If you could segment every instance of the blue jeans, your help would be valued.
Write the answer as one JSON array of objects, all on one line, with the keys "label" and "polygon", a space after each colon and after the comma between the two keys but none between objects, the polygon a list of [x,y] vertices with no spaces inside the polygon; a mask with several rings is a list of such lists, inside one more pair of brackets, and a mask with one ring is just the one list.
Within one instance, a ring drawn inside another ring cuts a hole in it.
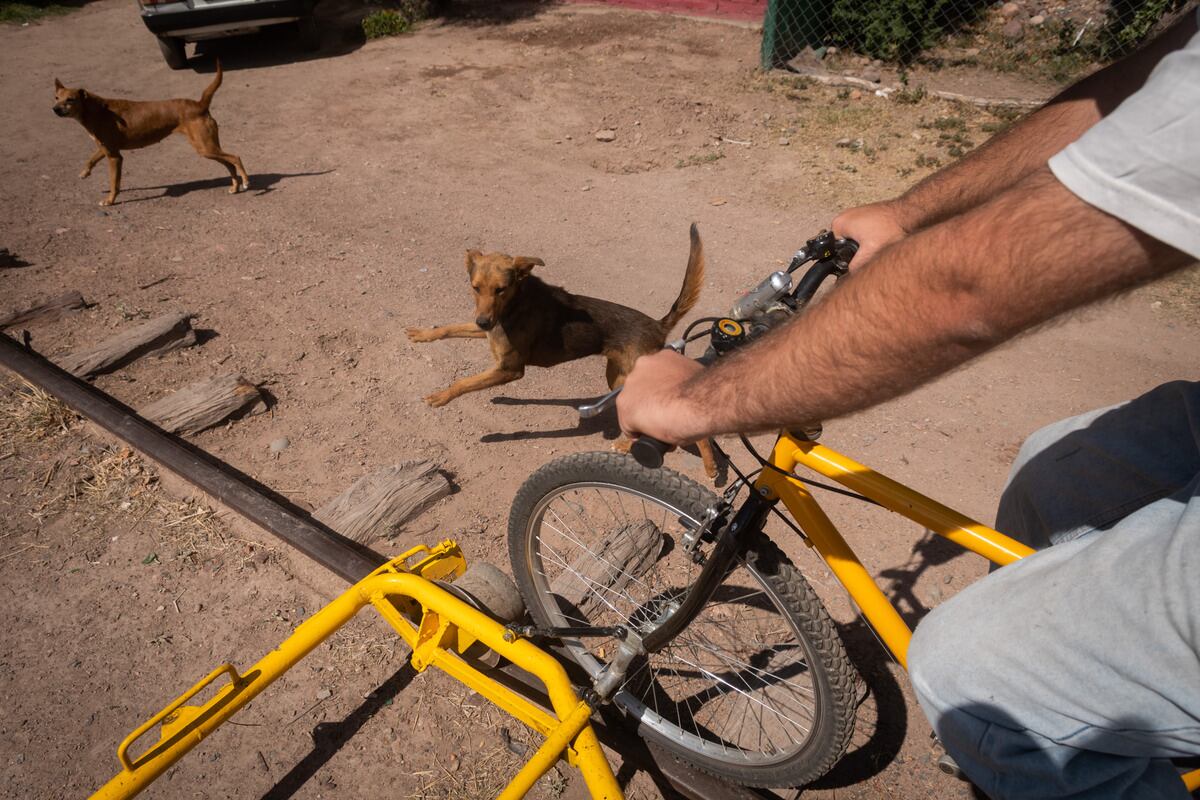
[{"label": "blue jeans", "polygon": [[919,701],[945,747],[971,781],[993,798],[1189,798],[1171,759],[1200,755],[1200,383],[1175,382],[1162,386],[1130,402],[1056,423],[1035,433],[1022,447],[1001,500],[996,528],[1040,550],[1036,554],[994,572],[933,611],[917,627],[909,653],[910,676]]}]

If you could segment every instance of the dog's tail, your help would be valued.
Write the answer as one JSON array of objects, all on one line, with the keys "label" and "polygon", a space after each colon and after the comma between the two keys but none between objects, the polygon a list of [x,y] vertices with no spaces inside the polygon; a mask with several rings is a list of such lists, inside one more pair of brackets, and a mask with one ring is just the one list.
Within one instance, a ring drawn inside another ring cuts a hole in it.
[{"label": "dog's tail", "polygon": [[679,294],[668,313],[660,321],[665,334],[669,334],[674,327],[698,302],[704,281],[705,265],[703,249],[697,226],[694,222],[690,228],[690,252],[683,283]]},{"label": "dog's tail", "polygon": [[223,73],[219,59],[216,59],[216,74],[214,79],[210,85],[204,90],[199,101],[201,106],[204,111],[208,110],[214,95],[222,83]]}]

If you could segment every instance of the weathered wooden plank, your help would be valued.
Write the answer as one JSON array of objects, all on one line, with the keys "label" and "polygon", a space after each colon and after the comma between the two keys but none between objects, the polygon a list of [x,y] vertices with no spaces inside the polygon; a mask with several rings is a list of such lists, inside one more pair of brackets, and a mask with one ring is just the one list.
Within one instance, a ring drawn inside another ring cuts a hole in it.
[{"label": "weathered wooden plank", "polygon": [[191,327],[191,313],[179,312],[161,316],[111,337],[90,348],[72,353],[59,360],[59,367],[79,377],[88,377],[113,371],[143,356],[150,354],[161,354],[171,350],[196,344],[196,336]]},{"label": "weathered wooden plank", "polygon": [[591,550],[581,548],[567,566],[566,570],[554,577],[550,589],[566,603],[564,610],[573,616],[585,619],[598,607],[624,594],[629,583],[636,581],[652,568],[662,553],[664,538],[657,526],[648,519],[624,524],[612,530],[604,540],[595,544]]},{"label": "weathered wooden plank", "polygon": [[146,406],[139,412],[141,416],[171,433],[195,433],[220,424],[231,417],[257,414],[267,410],[266,402],[257,387],[240,375],[231,373],[194,383]]},{"label": "weathered wooden plank", "polygon": [[72,290],[63,293],[24,310],[15,309],[5,315],[0,315],[0,330],[17,325],[24,324],[39,318],[58,318],[68,311],[84,308],[86,304],[80,292]]},{"label": "weathered wooden plank", "polygon": [[399,531],[406,522],[417,516],[433,503],[450,493],[452,487],[431,461],[408,461],[379,469],[361,478],[345,491],[332,499],[313,514],[314,518],[346,537],[364,544],[374,539],[393,535]]}]

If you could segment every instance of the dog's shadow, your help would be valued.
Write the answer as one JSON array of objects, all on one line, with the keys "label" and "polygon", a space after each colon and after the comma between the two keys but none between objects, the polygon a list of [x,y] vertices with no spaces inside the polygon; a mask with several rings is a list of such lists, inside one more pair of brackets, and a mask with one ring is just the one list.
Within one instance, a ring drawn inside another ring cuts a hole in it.
[{"label": "dog's shadow", "polygon": [[[599,433],[607,440],[616,440],[621,432],[614,413],[607,413],[597,417],[582,419],[576,427],[547,430],[527,430],[504,433],[489,433],[480,437],[480,443],[490,443],[537,439],[571,438],[591,435]],[[500,396],[491,399],[491,403],[496,405],[535,406],[558,406],[576,408],[581,405],[594,402],[598,398],[519,398]]]},{"label": "dog's shadow", "polygon": [[[167,198],[177,198],[198,191],[229,187],[231,180],[227,177],[220,177],[159,186],[141,186],[122,189],[122,195],[130,192],[163,190],[158,194],[119,200],[119,204],[138,202]],[[242,193],[260,196],[274,191],[277,184],[286,179],[328,175],[335,170],[325,170],[316,172],[306,172],[285,174],[279,173],[250,173],[250,188]]]}]

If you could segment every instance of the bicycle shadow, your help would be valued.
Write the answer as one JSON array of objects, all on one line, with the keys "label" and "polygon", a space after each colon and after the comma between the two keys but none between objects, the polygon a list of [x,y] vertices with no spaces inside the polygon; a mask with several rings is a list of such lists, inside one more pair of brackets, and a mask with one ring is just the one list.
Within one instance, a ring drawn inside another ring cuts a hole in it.
[{"label": "bicycle shadow", "polygon": [[[910,557],[905,564],[879,572],[879,579],[891,582],[882,587],[908,626],[912,629],[931,609],[917,596],[915,588],[920,578],[928,569],[946,564],[967,552],[962,548],[941,536],[927,530],[923,537],[914,544]],[[941,588],[935,588],[935,592],[941,593]]]}]

